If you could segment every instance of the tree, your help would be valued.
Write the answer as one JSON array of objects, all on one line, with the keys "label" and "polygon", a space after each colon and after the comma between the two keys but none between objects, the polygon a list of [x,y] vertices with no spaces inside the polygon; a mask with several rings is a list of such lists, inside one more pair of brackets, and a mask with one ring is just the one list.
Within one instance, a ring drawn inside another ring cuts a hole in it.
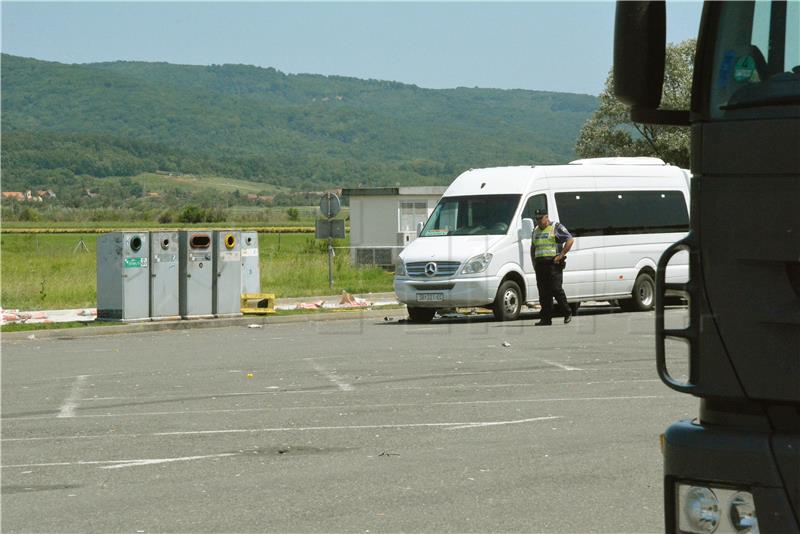
[{"label": "tree", "polygon": [[[658,157],[669,163],[685,168],[690,166],[689,151],[690,133],[687,127],[640,124],[631,122],[628,107],[617,100],[613,90],[614,85],[613,72],[607,78],[604,91],[599,95],[600,106],[582,128],[576,144],[576,152],[580,157],[641,156]],[[665,74],[661,109],[689,109],[694,56],[697,41],[690,39],[677,44],[668,44],[666,49]]]}]

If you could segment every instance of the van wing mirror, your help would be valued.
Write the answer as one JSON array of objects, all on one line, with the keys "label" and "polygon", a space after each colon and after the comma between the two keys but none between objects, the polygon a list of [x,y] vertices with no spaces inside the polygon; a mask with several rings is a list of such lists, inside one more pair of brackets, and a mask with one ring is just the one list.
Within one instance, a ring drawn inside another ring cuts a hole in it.
[{"label": "van wing mirror", "polygon": [[529,218],[523,218],[522,221],[521,226],[518,231],[518,239],[521,240],[530,238],[532,235],[534,224],[533,220]]},{"label": "van wing mirror", "polygon": [[420,236],[422,232],[424,227],[424,223],[422,222],[417,222],[416,227],[416,236],[418,237]]},{"label": "van wing mirror", "polygon": [[614,93],[621,102],[631,106],[631,120],[640,123],[682,125],[689,125],[689,110],[659,110],[662,94],[664,79],[666,40],[666,9],[664,0],[656,1],[618,1],[616,7],[614,45]]}]

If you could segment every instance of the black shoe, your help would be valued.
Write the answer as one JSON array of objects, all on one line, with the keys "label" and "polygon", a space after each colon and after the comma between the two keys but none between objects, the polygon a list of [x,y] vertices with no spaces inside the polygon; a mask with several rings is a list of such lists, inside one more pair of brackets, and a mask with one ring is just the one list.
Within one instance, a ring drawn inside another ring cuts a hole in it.
[{"label": "black shoe", "polygon": [[564,324],[567,324],[571,322],[572,318],[572,314],[571,314],[564,316]]},{"label": "black shoe", "polygon": [[535,326],[548,326],[552,325],[552,321],[548,320],[541,320],[537,322],[536,321]]}]

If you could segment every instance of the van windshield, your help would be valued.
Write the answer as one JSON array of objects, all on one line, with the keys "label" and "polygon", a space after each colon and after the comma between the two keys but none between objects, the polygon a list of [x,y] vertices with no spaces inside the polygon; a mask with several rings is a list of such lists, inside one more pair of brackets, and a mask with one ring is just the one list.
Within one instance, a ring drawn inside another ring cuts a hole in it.
[{"label": "van windshield", "polygon": [[440,200],[420,235],[422,237],[469,235],[503,235],[508,232],[510,223],[518,206],[521,195],[487,195],[485,196],[445,197]]}]

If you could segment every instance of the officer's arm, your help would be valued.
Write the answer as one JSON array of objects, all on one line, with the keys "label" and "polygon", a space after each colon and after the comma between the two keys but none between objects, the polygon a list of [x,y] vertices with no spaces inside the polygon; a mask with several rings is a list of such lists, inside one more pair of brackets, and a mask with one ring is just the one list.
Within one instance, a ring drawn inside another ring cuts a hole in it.
[{"label": "officer's arm", "polygon": [[574,242],[574,238],[569,238],[565,243],[561,252],[561,257],[566,256],[566,255],[571,248]]}]

